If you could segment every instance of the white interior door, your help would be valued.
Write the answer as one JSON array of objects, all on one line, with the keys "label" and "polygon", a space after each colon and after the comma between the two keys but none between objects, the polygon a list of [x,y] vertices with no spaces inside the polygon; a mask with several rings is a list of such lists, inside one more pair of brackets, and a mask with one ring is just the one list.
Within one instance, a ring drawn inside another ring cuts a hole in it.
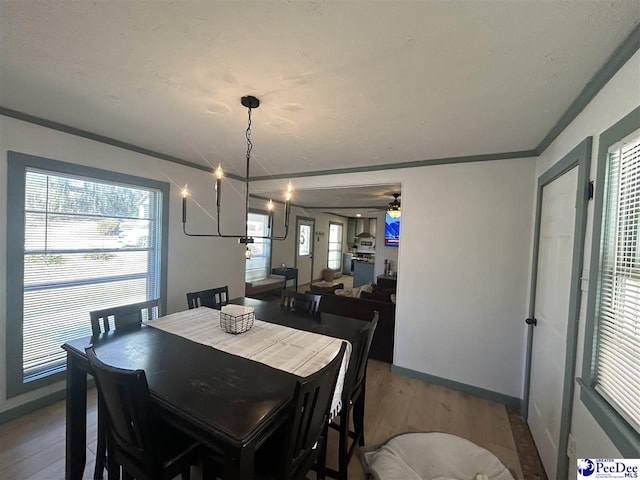
[{"label": "white interior door", "polygon": [[313,243],[315,223],[313,220],[298,218],[296,222],[296,266],[298,269],[298,285],[310,284],[312,282],[313,266]]},{"label": "white interior door", "polygon": [[543,187],[536,287],[535,310],[536,327],[534,328],[531,366],[528,422],[548,477],[555,478],[558,461],[564,374],[570,295],[578,166]]}]

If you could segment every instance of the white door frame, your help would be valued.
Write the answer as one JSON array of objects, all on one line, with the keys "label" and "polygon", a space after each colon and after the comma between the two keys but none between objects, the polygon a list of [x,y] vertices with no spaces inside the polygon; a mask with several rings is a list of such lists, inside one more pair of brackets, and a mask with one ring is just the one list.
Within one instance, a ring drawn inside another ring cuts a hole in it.
[{"label": "white door frame", "polygon": [[[581,279],[583,266],[587,216],[587,204],[592,195],[589,179],[592,143],[592,137],[588,137],[539,177],[538,181],[534,240],[532,261],[529,309],[529,319],[535,319],[535,308],[536,288],[543,194],[543,188],[576,166],[578,166],[578,174],[576,194],[576,211],[574,229],[573,256],[572,262],[567,337],[561,418],[557,471],[546,473],[551,478],[568,478],[569,459],[566,453],[571,422],[572,406],[575,382],[575,372],[578,326],[581,297]],[[526,420],[528,415],[534,324],[528,324],[524,390],[521,411]]]},{"label": "white door frame", "polygon": [[[296,223],[294,249],[294,267],[297,268],[298,267],[297,262],[299,244],[299,227],[300,221],[312,222],[311,237],[311,248],[310,255],[311,265],[310,280],[309,284],[311,285],[313,282],[313,276],[314,260],[315,246],[314,242],[315,234],[315,218],[311,217],[300,216],[296,216]],[[300,285],[306,284],[306,281],[300,281],[300,278],[297,279]]]}]

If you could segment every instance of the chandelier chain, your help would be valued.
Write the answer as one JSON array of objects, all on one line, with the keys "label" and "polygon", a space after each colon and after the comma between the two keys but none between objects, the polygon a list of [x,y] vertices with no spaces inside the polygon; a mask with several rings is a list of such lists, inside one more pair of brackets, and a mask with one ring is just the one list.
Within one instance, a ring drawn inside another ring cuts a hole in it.
[{"label": "chandelier chain", "polygon": [[251,122],[252,124],[251,116],[251,112],[252,110],[249,106],[248,111],[248,125],[246,130],[247,150],[246,156],[247,162],[249,162],[252,149],[253,145],[251,139]]}]

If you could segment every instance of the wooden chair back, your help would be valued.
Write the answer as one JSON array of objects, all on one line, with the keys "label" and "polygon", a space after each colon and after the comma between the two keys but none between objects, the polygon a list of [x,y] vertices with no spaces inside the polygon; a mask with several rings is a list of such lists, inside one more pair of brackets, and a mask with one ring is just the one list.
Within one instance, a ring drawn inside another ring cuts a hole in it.
[{"label": "wooden chair back", "polygon": [[293,402],[293,410],[286,440],[284,471],[276,478],[303,478],[320,454],[325,443],[322,437],[326,432],[333,395],[335,389],[339,371],[346,348],[346,343],[343,342],[338,354],[324,367],[316,373],[298,381],[296,387]]},{"label": "wooden chair back", "polygon": [[92,311],[90,313],[92,332],[93,336],[101,333],[110,331],[112,320],[114,329],[132,327],[140,324],[145,321],[160,317],[160,299],[154,299],[152,300],[121,306],[112,307],[104,309]]},{"label": "wooden chair back", "polygon": [[307,312],[314,316],[319,314],[320,306],[322,295],[319,295],[307,293],[300,293],[292,290],[284,289],[282,295],[281,305],[288,310],[294,311],[300,311]]},{"label": "wooden chair back", "polygon": [[157,455],[154,443],[154,422],[151,413],[153,411],[146,376],[144,370],[127,370],[113,367],[105,364],[98,359],[93,348],[89,347],[86,352],[92,374],[95,379],[99,395],[108,412],[107,429],[107,443],[109,447],[109,455],[113,455],[121,460],[123,456],[128,459],[123,466],[132,473],[139,471],[150,473],[156,468],[154,459]]},{"label": "wooden chair back", "polygon": [[343,399],[352,400],[363,385],[365,380],[369,354],[372,341],[379,319],[379,312],[375,311],[373,319],[369,324],[360,331],[356,340],[351,354],[349,368],[345,380],[345,387],[343,390]]},{"label": "wooden chair back", "polygon": [[190,292],[186,294],[188,307],[190,309],[198,308],[198,307],[203,306],[220,310],[222,306],[227,305],[229,300],[229,295],[228,286],[226,286],[201,291],[195,292]]}]

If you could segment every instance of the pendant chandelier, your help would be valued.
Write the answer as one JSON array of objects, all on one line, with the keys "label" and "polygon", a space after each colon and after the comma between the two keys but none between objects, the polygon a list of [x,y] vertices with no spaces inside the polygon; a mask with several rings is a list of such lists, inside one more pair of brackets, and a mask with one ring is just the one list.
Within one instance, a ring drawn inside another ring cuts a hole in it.
[{"label": "pendant chandelier", "polygon": [[399,218],[401,215],[401,206],[400,202],[397,198],[401,195],[399,193],[395,193],[393,194],[394,200],[390,202],[389,201],[387,213],[393,218]]},{"label": "pendant chandelier", "polygon": [[221,187],[223,175],[223,171],[220,164],[214,172],[216,178],[215,183],[215,193],[217,217],[216,216],[217,229],[217,233],[191,233],[186,230],[187,216],[187,198],[189,193],[186,184],[182,192],[182,217],[183,231],[185,235],[195,237],[207,237],[238,238],[239,243],[247,245],[245,253],[246,258],[250,259],[250,253],[249,244],[255,243],[255,239],[284,240],[287,238],[289,226],[289,220],[291,208],[292,188],[290,181],[285,192],[284,233],[282,236],[275,236],[272,232],[274,207],[274,202],[270,199],[267,204],[267,208],[269,217],[268,225],[270,234],[267,236],[249,236],[249,229],[248,221],[249,213],[249,184],[251,152],[253,145],[251,141],[251,126],[252,122],[251,117],[252,109],[258,108],[260,104],[259,99],[253,96],[245,96],[241,98],[241,104],[248,109],[248,124],[245,135],[247,143],[246,160],[245,191],[245,229],[243,234],[225,234],[221,232],[220,225],[221,201]]}]

